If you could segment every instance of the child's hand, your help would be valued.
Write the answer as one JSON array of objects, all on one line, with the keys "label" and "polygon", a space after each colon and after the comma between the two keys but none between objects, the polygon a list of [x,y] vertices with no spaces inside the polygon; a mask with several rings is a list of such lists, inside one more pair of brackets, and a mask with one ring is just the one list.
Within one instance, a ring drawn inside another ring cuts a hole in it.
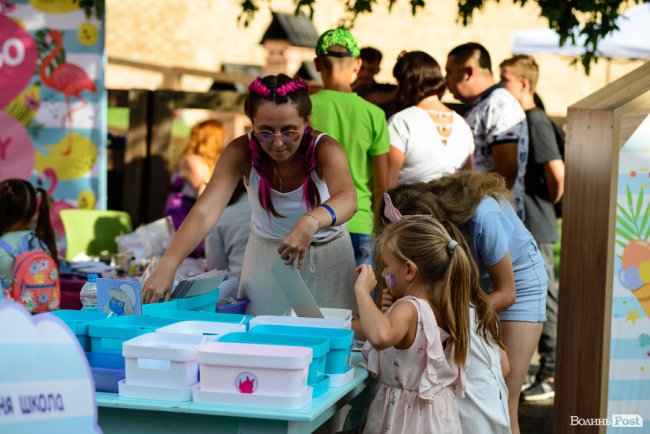
[{"label": "child's hand", "polygon": [[390,292],[391,291],[387,288],[382,289],[381,306],[381,311],[385,313],[393,304],[395,301],[395,299]]},{"label": "child's hand", "polygon": [[377,281],[373,270],[371,266],[366,264],[362,264],[356,268],[357,279],[355,283],[355,291],[359,290],[367,293],[371,293],[377,285]]}]

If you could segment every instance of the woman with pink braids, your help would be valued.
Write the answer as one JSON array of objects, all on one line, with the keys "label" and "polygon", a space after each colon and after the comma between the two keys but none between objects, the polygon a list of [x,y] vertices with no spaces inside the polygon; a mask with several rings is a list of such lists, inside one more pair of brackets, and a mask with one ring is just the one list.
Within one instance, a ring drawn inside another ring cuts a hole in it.
[{"label": "woman with pink braids", "polygon": [[181,262],[216,224],[239,180],[243,177],[252,211],[250,235],[245,254],[238,295],[251,299],[247,312],[253,315],[266,314],[282,314],[290,308],[289,303],[269,271],[279,256],[287,263],[295,265],[320,306],[357,309],[352,288],[355,280],[353,248],[344,224],[357,210],[356,192],[348,167],[347,158],[341,144],[325,134],[310,128],[311,105],[307,83],[281,74],[257,79],[250,85],[244,109],[252,124],[252,132],[233,140],[222,153],[210,181],[176,234],[157,268],[143,286],[143,302],[148,303],[169,299],[175,271]]}]

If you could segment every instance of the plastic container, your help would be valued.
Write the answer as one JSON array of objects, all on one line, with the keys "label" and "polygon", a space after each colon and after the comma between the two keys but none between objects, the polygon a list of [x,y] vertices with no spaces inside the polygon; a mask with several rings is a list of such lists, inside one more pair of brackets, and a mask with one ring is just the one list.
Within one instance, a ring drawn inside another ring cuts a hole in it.
[{"label": "plastic container", "polygon": [[122,354],[122,344],[128,340],[144,334],[154,332],[156,329],[181,321],[177,319],[142,316],[122,316],[118,317],[113,317],[89,324],[89,334],[91,341],[91,351],[99,353]]},{"label": "plastic container", "polygon": [[190,388],[198,382],[198,348],[204,341],[204,337],[200,335],[186,335],[155,333],[149,333],[124,342],[122,352],[125,359],[125,383],[129,385],[138,386],[172,388]]},{"label": "plastic container", "polygon": [[346,374],[350,369],[350,356],[351,346],[354,339],[354,332],[350,330],[313,327],[302,327],[275,325],[257,325],[250,329],[250,333],[268,334],[273,336],[310,337],[326,338],[330,340],[330,350],[327,355],[326,360],[325,372],[327,375],[336,374]]},{"label": "plastic container", "polygon": [[212,312],[183,310],[168,310],[159,312],[154,316],[162,318],[170,318],[175,319],[178,321],[199,321],[216,322],[239,325],[243,325],[246,330],[253,316],[233,314]]},{"label": "plastic container", "polygon": [[315,397],[320,395],[327,391],[329,383],[329,379],[325,374],[325,370],[326,356],[330,348],[330,343],[328,338],[319,338],[281,335],[277,336],[259,333],[229,333],[218,338],[217,342],[225,342],[249,344],[279,345],[290,346],[307,347],[312,349],[313,359],[309,366],[307,384],[313,388],[313,396]]},{"label": "plastic container", "polygon": [[220,313],[243,314],[245,314],[247,307],[249,303],[249,298],[238,298],[232,303],[217,304],[216,310]]},{"label": "plastic container", "polygon": [[125,378],[125,363],[124,358],[118,355],[86,352],[86,355],[94,380],[96,391],[118,393],[118,382]]},{"label": "plastic container", "polygon": [[314,327],[340,329],[350,329],[350,324],[347,320],[326,318],[326,319],[285,316],[260,315],[253,318],[249,324],[249,328],[252,328],[258,325],[279,325],[305,327]]},{"label": "plastic container", "polygon": [[177,310],[178,306],[176,300],[171,300],[168,302],[164,302],[145,304],[142,307],[142,314],[148,316],[157,316],[159,313],[171,310]]},{"label": "plastic container", "polygon": [[247,327],[243,324],[239,324],[222,322],[200,321],[183,321],[157,329],[156,332],[170,334],[184,334],[197,335],[207,337],[216,338],[227,333],[236,332],[245,332]]},{"label": "plastic container", "polygon": [[92,307],[97,307],[97,286],[96,281],[99,275],[95,274],[88,274],[86,283],[82,287],[80,293],[80,300],[82,304],[82,310]]},{"label": "plastic container", "polygon": [[212,290],[213,291],[193,297],[173,299],[177,303],[178,310],[189,310],[211,312],[216,312],[216,306],[219,299],[219,289]]},{"label": "plastic container", "polygon": [[96,321],[102,320],[107,318],[107,313],[90,310],[79,311],[81,310],[57,310],[48,313],[60,318],[71,330],[75,335],[81,346],[84,351],[90,351],[91,343],[88,333],[90,323]]},{"label": "plastic container", "polygon": [[199,347],[200,379],[199,386],[192,389],[194,402],[228,405],[250,406],[268,408],[293,409],[302,407],[311,401],[311,388],[306,385],[308,366],[312,360],[312,349],[304,347],[230,343],[225,342],[210,342]]}]

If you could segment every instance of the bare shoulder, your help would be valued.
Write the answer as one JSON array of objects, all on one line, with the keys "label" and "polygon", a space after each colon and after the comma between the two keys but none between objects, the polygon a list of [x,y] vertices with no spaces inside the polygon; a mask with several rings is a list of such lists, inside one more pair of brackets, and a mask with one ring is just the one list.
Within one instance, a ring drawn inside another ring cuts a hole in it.
[{"label": "bare shoulder", "polygon": [[240,167],[243,174],[247,174],[250,170],[250,166],[251,158],[250,151],[248,146],[249,140],[247,135],[242,135],[232,140],[225,148],[218,161],[217,165],[227,164],[232,167]]}]

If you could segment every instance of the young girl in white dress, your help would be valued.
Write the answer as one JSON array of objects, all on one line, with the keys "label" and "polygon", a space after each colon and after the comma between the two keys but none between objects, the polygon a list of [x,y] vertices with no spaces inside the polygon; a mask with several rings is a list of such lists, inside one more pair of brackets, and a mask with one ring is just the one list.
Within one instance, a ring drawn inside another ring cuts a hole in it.
[{"label": "young girl in white dress", "polygon": [[428,216],[409,216],[388,225],[378,239],[377,248],[381,255],[383,266],[382,274],[391,293],[397,300],[384,315],[375,304],[370,294],[376,286],[375,274],[369,265],[361,265],[357,270],[358,276],[355,287],[362,331],[368,341],[364,350],[369,371],[377,376],[377,383],[370,406],[364,433],[461,433],[456,397],[463,397],[464,368],[469,346],[470,324],[470,299],[475,270],[470,260],[456,240],[462,236],[458,231],[450,236],[442,224]]}]

